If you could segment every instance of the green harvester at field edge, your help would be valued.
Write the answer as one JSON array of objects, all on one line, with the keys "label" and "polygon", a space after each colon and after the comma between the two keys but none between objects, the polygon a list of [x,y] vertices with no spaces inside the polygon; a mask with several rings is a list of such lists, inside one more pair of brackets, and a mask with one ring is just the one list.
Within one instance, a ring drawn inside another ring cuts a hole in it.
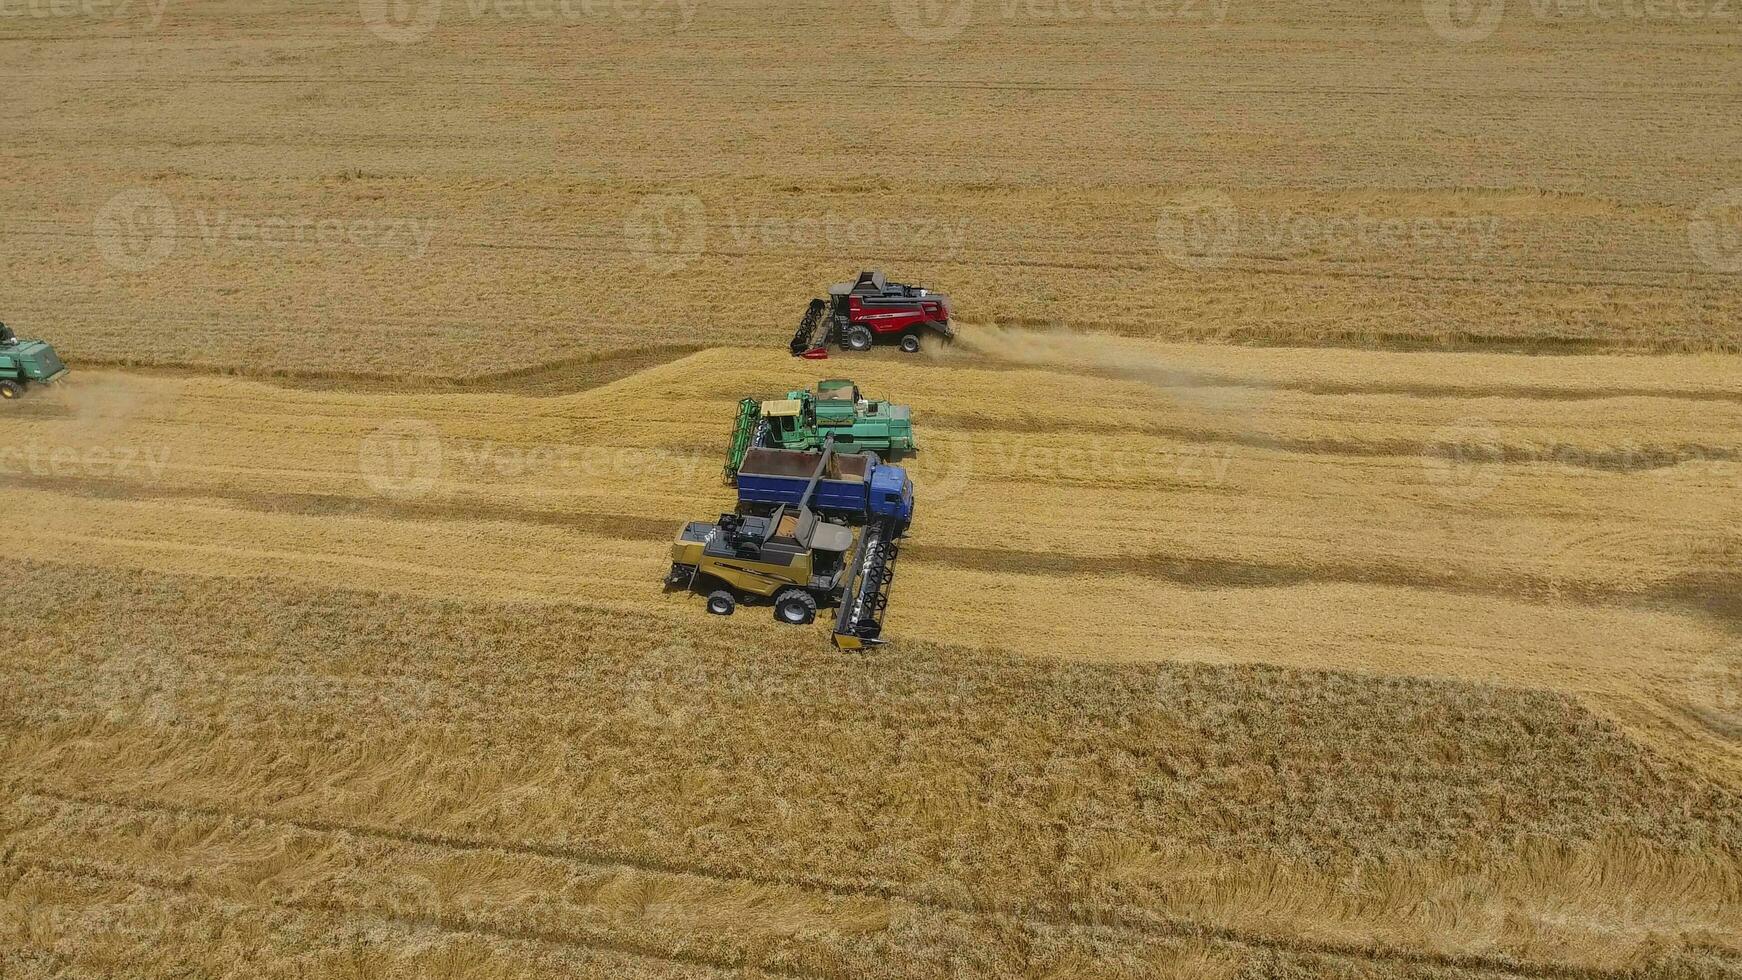
[{"label": "green harvester at field edge", "polygon": [[761,447],[800,450],[819,450],[831,436],[838,452],[874,452],[886,459],[915,449],[909,407],[863,398],[857,386],[849,379],[831,379],[818,382],[814,391],[790,390],[784,399],[763,401],[747,398],[740,402],[724,472],[727,483],[733,483],[749,449]]},{"label": "green harvester at field edge", "polygon": [[19,340],[10,328],[0,323],[0,399],[15,399],[21,396],[29,386],[53,384],[69,373],[52,346],[40,340]]}]

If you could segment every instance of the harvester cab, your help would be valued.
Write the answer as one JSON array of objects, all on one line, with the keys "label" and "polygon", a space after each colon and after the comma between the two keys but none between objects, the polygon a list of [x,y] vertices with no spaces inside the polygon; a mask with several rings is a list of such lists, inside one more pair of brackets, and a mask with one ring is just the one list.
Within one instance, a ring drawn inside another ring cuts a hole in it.
[{"label": "harvester cab", "polygon": [[881,271],[862,271],[856,281],[831,285],[827,299],[812,299],[788,348],[794,356],[826,358],[831,345],[863,353],[880,341],[894,341],[907,353],[919,353],[928,334],[948,343],[954,339],[948,297],[921,287],[889,282]]},{"label": "harvester cab", "polygon": [[0,398],[13,399],[20,397],[30,386],[54,384],[64,378],[69,372],[51,345],[38,340],[20,340],[10,328],[0,323]]}]

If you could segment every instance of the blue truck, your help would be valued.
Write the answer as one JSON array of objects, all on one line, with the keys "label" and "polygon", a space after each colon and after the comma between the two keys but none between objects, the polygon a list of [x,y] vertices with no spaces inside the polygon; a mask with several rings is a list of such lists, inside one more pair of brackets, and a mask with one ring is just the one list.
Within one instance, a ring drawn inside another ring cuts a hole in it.
[{"label": "blue truck", "polygon": [[[843,454],[832,453],[808,503],[820,513],[859,523],[887,520],[896,535],[903,533],[911,522],[913,511],[913,484],[902,467],[881,462],[874,453]],[[738,473],[737,485],[739,504],[800,506],[823,454],[813,451],[755,448],[746,453]]]}]

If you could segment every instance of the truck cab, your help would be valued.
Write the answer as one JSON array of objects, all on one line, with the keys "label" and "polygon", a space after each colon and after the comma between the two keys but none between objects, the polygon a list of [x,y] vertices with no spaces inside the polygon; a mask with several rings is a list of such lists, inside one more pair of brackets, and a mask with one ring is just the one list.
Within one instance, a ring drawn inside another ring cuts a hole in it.
[{"label": "truck cab", "polygon": [[892,519],[897,534],[903,533],[912,521],[914,502],[914,490],[912,481],[902,467],[884,464],[872,469],[869,490],[869,507],[871,514]]}]

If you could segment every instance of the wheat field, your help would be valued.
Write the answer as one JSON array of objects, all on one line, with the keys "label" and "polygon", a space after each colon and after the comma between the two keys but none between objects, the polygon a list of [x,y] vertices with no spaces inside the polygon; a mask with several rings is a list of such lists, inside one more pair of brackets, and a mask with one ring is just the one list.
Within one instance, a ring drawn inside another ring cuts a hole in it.
[{"label": "wheat field", "polygon": [[[785,5],[683,0],[65,4],[0,4],[0,45],[9,73],[0,319],[61,349],[74,376],[0,407],[12,619],[0,657],[0,977],[707,978],[1742,978],[1742,199],[1735,116],[1742,37],[1724,5],[1501,4],[1498,22],[1436,21],[1438,3],[1004,2]],[[840,375],[914,410],[917,517],[899,563],[883,648],[851,656],[750,606],[723,620],[660,586],[676,529],[731,507],[719,470],[735,403]],[[807,298],[865,266],[951,293],[962,336],[951,348],[796,362],[784,348]]]}]

